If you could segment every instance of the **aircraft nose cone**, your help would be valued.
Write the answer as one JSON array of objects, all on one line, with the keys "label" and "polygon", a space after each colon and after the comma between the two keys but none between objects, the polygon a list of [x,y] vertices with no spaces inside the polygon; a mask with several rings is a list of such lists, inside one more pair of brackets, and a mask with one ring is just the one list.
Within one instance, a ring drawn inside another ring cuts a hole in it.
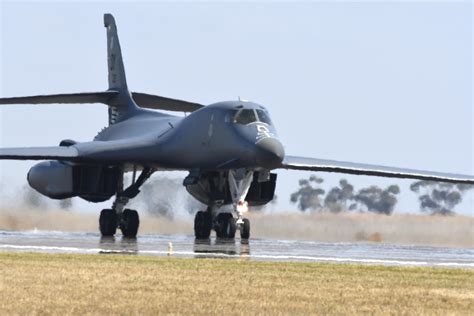
[{"label": "aircraft nose cone", "polygon": [[264,138],[257,143],[258,151],[257,157],[257,161],[258,165],[267,169],[274,169],[280,166],[284,158],[285,154],[283,146],[277,139],[273,138]]}]

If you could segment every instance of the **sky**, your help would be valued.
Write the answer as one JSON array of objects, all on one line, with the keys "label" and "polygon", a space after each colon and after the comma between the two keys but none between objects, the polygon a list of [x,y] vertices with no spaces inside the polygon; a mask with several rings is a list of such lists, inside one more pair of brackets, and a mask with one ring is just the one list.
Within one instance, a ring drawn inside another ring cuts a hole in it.
[{"label": "sky", "polygon": [[[207,104],[240,97],[263,104],[270,110],[287,154],[452,173],[474,174],[473,85],[472,74],[473,6],[471,1],[390,1],[242,2],[154,2],[126,1],[116,2],[2,1],[0,5],[0,97],[56,93],[101,91],[107,88],[106,43],[103,13],[113,13],[117,22],[129,87],[133,90]],[[107,124],[107,108],[103,105],[11,105],[0,108],[0,147],[55,146],[63,139],[90,140]],[[401,190],[395,212],[418,212],[419,206],[416,195],[408,190],[412,181],[321,173],[328,189],[344,178],[359,188],[376,185],[400,184]],[[26,183],[26,174],[34,162],[0,161],[0,204],[15,202],[15,195]],[[309,177],[308,172],[278,171],[278,210],[297,210],[289,201],[289,195],[297,189],[299,179]],[[474,192],[455,210],[463,214],[474,215]],[[76,207],[86,210],[101,210],[112,202],[96,205],[77,200]],[[170,176],[183,177],[182,172]]]}]

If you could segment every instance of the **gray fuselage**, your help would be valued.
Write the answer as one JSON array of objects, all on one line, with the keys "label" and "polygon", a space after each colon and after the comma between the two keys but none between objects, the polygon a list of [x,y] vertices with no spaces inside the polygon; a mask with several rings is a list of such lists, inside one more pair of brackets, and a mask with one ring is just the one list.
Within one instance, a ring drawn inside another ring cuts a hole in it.
[{"label": "gray fuselage", "polygon": [[[269,118],[268,113],[264,107],[255,103],[239,101],[230,101],[213,104],[196,111],[185,117],[178,117],[158,112],[143,109],[132,117],[106,128],[96,136],[95,141],[106,143],[110,146],[110,151],[120,148],[122,142],[127,143],[128,149],[122,150],[117,159],[150,166],[161,169],[206,170],[223,170],[241,168],[270,170],[279,167],[284,157],[284,149],[277,137],[276,129]],[[86,150],[81,143],[74,145],[82,151]],[[91,151],[90,158],[100,159]],[[134,146],[130,147],[130,140],[135,140]]]}]

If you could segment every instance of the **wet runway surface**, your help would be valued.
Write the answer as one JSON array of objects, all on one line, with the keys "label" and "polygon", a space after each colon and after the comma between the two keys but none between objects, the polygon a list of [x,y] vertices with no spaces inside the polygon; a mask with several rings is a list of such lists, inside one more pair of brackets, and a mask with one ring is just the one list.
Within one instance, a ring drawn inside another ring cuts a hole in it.
[{"label": "wet runway surface", "polygon": [[171,235],[142,235],[135,239],[127,239],[120,236],[115,238],[101,238],[99,234],[93,233],[79,233],[40,231],[0,231],[0,251],[63,253],[99,253],[103,254],[118,253],[134,255],[147,255],[204,258],[222,258],[267,261],[292,261],[370,264],[400,266],[428,266],[458,268],[474,268],[474,249],[434,247],[413,245],[398,245],[378,243],[333,243],[306,241],[299,241],[252,239],[248,241],[234,240],[220,240],[213,238],[206,241],[195,241],[193,236]]}]

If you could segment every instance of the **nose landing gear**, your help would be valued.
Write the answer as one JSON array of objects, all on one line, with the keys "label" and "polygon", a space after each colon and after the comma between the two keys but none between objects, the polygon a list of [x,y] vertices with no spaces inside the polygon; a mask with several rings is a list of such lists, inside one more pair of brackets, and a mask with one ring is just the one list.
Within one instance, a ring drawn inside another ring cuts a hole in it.
[{"label": "nose landing gear", "polygon": [[241,239],[249,239],[250,235],[250,224],[249,220],[243,217],[244,213],[248,212],[248,204],[245,199],[250,188],[253,178],[253,171],[249,170],[244,170],[241,169],[237,170],[230,170],[228,179],[229,181],[229,188],[231,193],[233,204],[234,212],[237,216],[236,223],[237,229],[241,230],[240,231]]},{"label": "nose landing gear", "polygon": [[225,211],[222,205],[208,207],[207,211],[199,211],[196,215],[194,225],[195,235],[196,239],[205,239],[209,238],[212,229],[215,229],[217,238],[235,238],[236,231],[239,230],[241,239],[249,239],[250,235],[250,224],[249,220],[243,217],[243,214],[248,211],[248,204],[245,200],[253,179],[253,171],[240,169],[238,170],[230,170],[228,176],[229,185],[232,201],[232,212]]},{"label": "nose landing gear", "polygon": [[250,237],[250,222],[246,217],[245,219],[244,217],[243,222],[240,227],[240,231],[241,239],[249,239]]},{"label": "nose landing gear", "polygon": [[212,228],[216,231],[216,238],[231,239],[235,238],[236,230],[240,230],[241,239],[249,239],[250,235],[250,221],[244,217],[240,224],[238,219],[234,218],[233,214],[228,212],[223,212],[216,215],[213,221],[211,211],[200,211],[196,214],[194,222],[194,230],[196,239],[208,239],[210,236]]},{"label": "nose landing gear", "polygon": [[234,238],[236,233],[237,227],[236,221],[231,213],[221,213],[217,216],[215,225],[216,235],[219,238]]}]

